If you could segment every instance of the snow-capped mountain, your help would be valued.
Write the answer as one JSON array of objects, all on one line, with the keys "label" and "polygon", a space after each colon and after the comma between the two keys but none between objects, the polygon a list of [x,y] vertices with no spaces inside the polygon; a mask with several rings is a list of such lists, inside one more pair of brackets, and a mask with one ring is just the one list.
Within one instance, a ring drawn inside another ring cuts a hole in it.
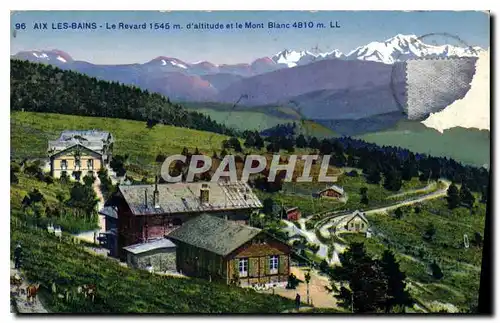
[{"label": "snow-capped mountain", "polygon": [[[426,57],[441,58],[456,56],[461,57],[477,56],[484,50],[479,47],[461,47],[450,45],[435,46],[424,43],[420,38],[414,35],[405,35],[399,34],[382,42],[375,41],[363,46],[358,47],[346,54],[336,49],[332,51],[317,54],[307,50],[283,50],[270,57],[258,58],[250,64],[227,64],[217,65],[206,61],[195,63],[189,63],[173,57],[160,56],[144,64],[150,69],[157,67],[164,71],[176,71],[192,75],[204,75],[220,73],[234,74],[246,77],[258,75],[280,69],[306,65],[317,61],[330,59],[353,60],[371,61],[389,64],[410,59]],[[44,51],[34,50],[17,53],[14,57],[27,60],[61,66],[73,62],[71,56],[61,50],[52,50]]]},{"label": "snow-capped mountain", "polygon": [[308,51],[302,51],[284,50],[272,56],[272,60],[277,64],[286,66],[287,67],[293,67],[308,64],[319,60],[330,59],[342,59],[346,56],[338,50],[334,50],[330,52],[322,53],[312,53]]},{"label": "snow-capped mountain", "polygon": [[483,50],[479,47],[467,48],[448,45],[437,46],[426,44],[415,35],[403,35],[399,34],[383,42],[372,42],[364,46],[360,46],[347,54],[347,59],[352,60],[362,60],[380,62],[386,64],[392,64],[399,61],[405,61],[409,59],[428,57],[429,58],[442,58],[455,56],[462,57],[471,57],[478,56]]},{"label": "snow-capped mountain", "polygon": [[73,60],[71,56],[63,51],[55,49],[52,50],[40,51],[41,50],[23,51],[16,54],[16,58],[28,60],[33,61],[42,62],[56,65],[60,65],[73,62]]}]

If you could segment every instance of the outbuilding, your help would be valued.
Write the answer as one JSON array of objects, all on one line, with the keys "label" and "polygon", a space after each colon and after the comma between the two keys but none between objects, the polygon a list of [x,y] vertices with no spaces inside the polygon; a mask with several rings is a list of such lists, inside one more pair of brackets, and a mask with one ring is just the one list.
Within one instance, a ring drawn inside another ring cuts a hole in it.
[{"label": "outbuilding", "polygon": [[154,272],[176,271],[176,245],[171,240],[164,238],[159,239],[153,239],[146,242],[128,246],[122,249],[126,250],[127,258],[128,267],[144,269],[146,270],[151,267]]}]

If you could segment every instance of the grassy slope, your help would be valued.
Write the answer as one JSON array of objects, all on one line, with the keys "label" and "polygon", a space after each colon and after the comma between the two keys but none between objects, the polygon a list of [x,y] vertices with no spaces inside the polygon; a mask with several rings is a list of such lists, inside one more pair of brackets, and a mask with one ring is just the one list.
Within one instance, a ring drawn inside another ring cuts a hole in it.
[{"label": "grassy slope", "polygon": [[279,124],[290,122],[291,120],[270,116],[260,112],[250,111],[224,111],[200,107],[202,108],[191,109],[193,110],[210,116],[212,120],[230,127],[240,130],[256,130],[261,131],[275,126]]},{"label": "grassy slope", "polygon": [[[459,208],[448,212],[444,198],[426,202],[419,214],[406,210],[405,216],[399,220],[390,215],[379,214],[367,216],[377,234],[368,240],[361,235],[346,234],[342,236],[350,241],[363,241],[371,254],[380,256],[386,246],[395,251],[401,264],[401,268],[407,275],[412,283],[411,288],[412,295],[427,304],[437,301],[444,303],[450,303],[466,310],[478,295],[482,254],[482,249],[471,245],[467,250],[463,246],[463,235],[467,234],[470,241],[476,231],[483,234],[485,217],[485,206],[480,203],[475,215],[471,216],[467,209]],[[434,260],[438,263],[444,274],[444,278],[440,280],[433,279],[429,274],[429,265]],[[422,236],[430,222],[436,227],[436,233],[434,241],[430,242],[425,241]],[[436,209],[443,213],[439,215],[435,213]]]},{"label": "grassy slope", "polygon": [[[318,213],[329,211],[364,209],[380,205],[389,205],[407,197],[403,196],[398,199],[388,199],[388,197],[397,193],[386,190],[382,185],[368,184],[364,176],[352,177],[341,175],[335,185],[343,187],[348,196],[347,203],[340,202],[333,199],[323,198],[312,198],[312,194],[330,185],[329,183],[320,183],[316,182],[310,183],[284,183],[283,191],[272,194],[257,192],[261,198],[271,197],[276,200],[280,205],[282,202],[285,207],[297,206],[301,209],[303,216],[307,216]],[[425,187],[428,184],[420,182],[416,177],[409,181],[403,181],[402,191]],[[368,205],[362,204],[361,201],[360,188],[366,187],[369,201]],[[427,194],[425,192],[416,195]]]},{"label": "grassy slope", "polygon": [[116,313],[277,313],[293,308],[294,301],[279,296],[263,294],[247,289],[238,288],[199,279],[190,279],[156,276],[140,270],[124,268],[115,261],[87,253],[80,246],[65,242],[60,242],[44,232],[20,227],[12,227],[12,249],[19,240],[24,247],[25,256],[23,266],[30,280],[39,282],[48,287],[54,281],[58,282],[59,288],[69,287],[73,289],[85,283],[94,283],[97,287],[97,295],[94,303],[81,301],[70,303],[55,299],[47,290],[45,294],[48,298],[48,306],[53,312],[68,313],[86,312],[103,313],[107,312]]},{"label": "grassy slope", "polygon": [[47,205],[51,206],[55,206],[58,202],[57,197],[58,194],[62,194],[66,199],[69,198],[70,185],[62,185],[59,181],[55,181],[51,184],[46,183],[22,173],[17,173],[16,175],[19,180],[19,184],[11,184],[11,208],[17,208],[21,207],[22,200],[28,193],[34,189],[38,189],[44,196],[46,200]]},{"label": "grassy slope", "polygon": [[159,153],[168,154],[180,153],[183,147],[187,147],[192,152],[197,146],[201,152],[212,154],[213,150],[220,150],[221,142],[228,137],[208,132],[170,126],[158,125],[151,129],[146,128],[145,122],[109,118],[89,117],[43,113],[21,112],[11,112],[11,155],[16,158],[46,157],[47,140],[55,140],[62,130],[74,130],[97,129],[109,131],[115,136],[114,154],[130,154],[129,162],[146,168],[153,167],[155,158]]},{"label": "grassy slope", "polygon": [[312,121],[305,121],[301,123],[301,117],[294,108],[274,106],[267,106],[239,108],[235,108],[231,105],[226,104],[212,103],[208,103],[185,103],[188,110],[195,111],[208,115],[214,120],[229,127],[235,128],[239,130],[256,130],[260,131],[282,124],[294,122],[303,126],[305,128],[300,132],[307,136],[315,136],[319,138],[325,138],[337,136],[333,130]]},{"label": "grassy slope", "polygon": [[415,152],[425,153],[436,156],[446,156],[461,162],[478,166],[482,166],[490,163],[490,135],[489,131],[482,131],[475,129],[456,128],[445,130],[443,134],[418,122],[407,122],[401,122],[393,129],[365,134],[357,137],[368,142],[372,142],[381,145],[386,145],[403,147]]},{"label": "grassy slope", "polygon": [[[19,183],[10,185],[11,207],[12,210],[17,210],[21,208],[22,200],[27,194],[35,189],[41,192],[45,199],[44,207],[47,206],[53,209],[57,209],[62,210],[61,203],[56,196],[61,195],[65,200],[69,199],[73,183],[63,184],[56,179],[52,184],[48,184],[37,179],[22,172],[16,173],[16,175],[19,181]],[[68,231],[73,233],[90,230],[98,228],[97,216],[90,219],[86,219],[68,211],[68,213],[62,212],[60,217],[50,219],[45,217],[41,219],[44,222],[51,222],[55,225],[61,226],[64,231]]]}]

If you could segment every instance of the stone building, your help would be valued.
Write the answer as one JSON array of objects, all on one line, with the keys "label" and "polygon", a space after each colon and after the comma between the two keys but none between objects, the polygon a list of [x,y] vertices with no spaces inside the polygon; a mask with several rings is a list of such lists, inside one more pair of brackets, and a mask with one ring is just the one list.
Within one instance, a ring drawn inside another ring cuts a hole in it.
[{"label": "stone building", "polygon": [[146,242],[128,246],[124,248],[127,255],[127,265],[134,268],[146,269],[151,266],[154,272],[176,271],[176,245],[168,239],[162,238],[159,239],[152,239]]},{"label": "stone building", "polygon": [[110,162],[112,156],[113,140],[112,135],[108,132],[93,130],[87,130],[85,131],[64,131],[57,140],[48,142],[48,151],[51,173],[54,178],[60,178],[62,174],[66,174],[78,181],[90,172],[96,176],[98,170]]},{"label": "stone building", "polygon": [[179,228],[169,233],[167,237],[177,245],[176,258],[177,270],[188,276],[198,277],[230,284],[237,284],[241,286],[286,286],[290,269],[290,254],[291,248],[285,243],[277,240],[259,229],[217,217],[204,214],[189,221]]}]

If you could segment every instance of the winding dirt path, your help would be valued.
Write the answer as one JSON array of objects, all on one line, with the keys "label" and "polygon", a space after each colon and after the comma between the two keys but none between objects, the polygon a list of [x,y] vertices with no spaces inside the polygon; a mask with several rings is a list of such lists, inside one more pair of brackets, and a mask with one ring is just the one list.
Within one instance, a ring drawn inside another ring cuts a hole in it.
[{"label": "winding dirt path", "polygon": [[11,312],[18,314],[35,314],[50,313],[43,305],[40,300],[38,294],[32,303],[27,302],[27,297],[26,290],[29,285],[21,270],[15,269],[14,263],[11,259],[10,264],[10,275],[12,276],[16,274],[20,276],[23,280],[22,284],[19,289],[13,285],[10,286],[11,302]]}]

